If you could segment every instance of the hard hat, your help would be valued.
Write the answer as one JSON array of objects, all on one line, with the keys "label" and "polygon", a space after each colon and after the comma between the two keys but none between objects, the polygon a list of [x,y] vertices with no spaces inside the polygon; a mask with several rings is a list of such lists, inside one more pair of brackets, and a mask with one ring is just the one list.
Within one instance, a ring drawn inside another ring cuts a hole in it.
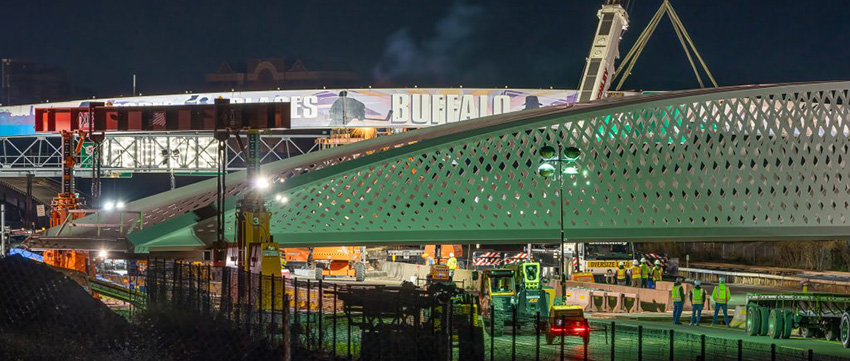
[{"label": "hard hat", "polygon": [[701,281],[699,280],[695,280],[694,283],[695,286],[699,286],[701,285]]},{"label": "hard hat", "polygon": [[655,263],[655,265],[659,265],[659,266],[661,265],[661,261],[660,260],[656,260]]},{"label": "hard hat", "polygon": [[454,253],[450,253],[450,255],[449,253],[450,257],[454,257]]},{"label": "hard hat", "polygon": [[641,258],[640,262],[642,263],[646,263],[647,262],[646,258]]},{"label": "hard hat", "polygon": [[624,266],[624,262],[620,261],[622,262],[619,262],[619,266],[622,267]]},{"label": "hard hat", "polygon": [[719,280],[720,283],[725,283],[726,281],[724,277],[720,277]]},{"label": "hard hat", "polygon": [[634,263],[632,264],[636,266],[639,265],[639,261],[635,260],[634,259],[632,263]]}]

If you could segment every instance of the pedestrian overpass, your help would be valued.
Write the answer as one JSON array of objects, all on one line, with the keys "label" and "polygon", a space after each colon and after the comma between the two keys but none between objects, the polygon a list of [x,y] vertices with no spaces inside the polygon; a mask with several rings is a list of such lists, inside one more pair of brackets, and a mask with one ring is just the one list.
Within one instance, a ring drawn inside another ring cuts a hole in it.
[{"label": "pedestrian overpass", "polygon": [[[550,107],[470,120],[388,136],[262,165],[262,173],[274,181],[267,191],[267,205],[272,213],[271,234],[282,245],[473,243],[558,243],[561,221],[569,241],[654,241],[832,239],[850,237],[850,174],[847,163],[850,150],[850,82],[740,86],[614,98],[566,107]],[[130,249],[138,253],[196,250],[209,247],[215,239],[215,178],[129,203],[124,212],[93,214],[53,229],[29,242],[35,247]],[[578,147],[583,153],[578,174],[563,177],[563,198],[558,180],[537,175],[541,146]],[[248,186],[244,172],[227,174],[226,230],[228,239],[233,240],[235,203]]]}]

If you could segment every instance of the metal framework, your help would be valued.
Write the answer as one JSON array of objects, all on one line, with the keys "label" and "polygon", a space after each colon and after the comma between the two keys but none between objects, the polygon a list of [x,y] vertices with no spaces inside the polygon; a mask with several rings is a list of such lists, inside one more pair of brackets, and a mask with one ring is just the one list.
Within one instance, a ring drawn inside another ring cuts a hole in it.
[{"label": "metal framework", "polygon": [[[271,233],[280,244],[442,243],[554,243],[559,239],[558,182],[536,175],[540,147],[557,143],[579,147],[584,154],[582,167],[588,171],[587,178],[568,184],[563,198],[565,234],[572,241],[633,240],[662,240],[821,239],[850,237],[846,208],[850,207],[850,186],[847,181],[850,82],[725,87],[605,100],[568,107],[538,109],[478,119],[389,136],[267,164],[261,170],[275,181],[266,201],[272,216]],[[102,230],[112,237],[125,238],[140,252],[169,249],[170,245],[205,247],[214,239],[214,182],[201,182],[128,204],[127,209],[143,213],[144,229],[126,234],[114,228]],[[228,177],[227,223],[232,241],[233,203],[246,188],[244,171]],[[51,230],[47,238],[82,239],[95,234],[91,227],[68,227],[63,235]]]},{"label": "metal framework", "polygon": [[[101,171],[104,176],[121,174],[146,173],[211,174],[217,172],[217,143],[211,132],[160,132],[156,133],[119,133],[107,134],[102,144],[102,156]],[[0,138],[0,177],[25,177],[29,174],[39,177],[60,177],[62,160],[61,139],[60,135],[39,135],[30,137],[10,137]],[[302,135],[264,134],[261,138],[262,163],[272,162],[307,153],[319,149],[312,139],[324,137],[324,135]],[[227,143],[227,171],[236,171],[245,169],[245,158],[235,141]],[[92,151],[86,146],[78,160],[79,167],[77,176],[91,177]],[[299,145],[298,139],[305,139]]]}]

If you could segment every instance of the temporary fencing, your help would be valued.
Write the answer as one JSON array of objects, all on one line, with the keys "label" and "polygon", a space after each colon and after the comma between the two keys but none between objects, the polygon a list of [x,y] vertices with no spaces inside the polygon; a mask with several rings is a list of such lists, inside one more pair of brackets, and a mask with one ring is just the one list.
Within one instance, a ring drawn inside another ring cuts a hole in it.
[{"label": "temporary fencing", "polygon": [[579,336],[559,336],[544,319],[518,320],[516,311],[505,317],[504,334],[494,337],[494,312],[481,318],[475,297],[456,295],[448,287],[425,290],[408,285],[401,287],[369,286],[360,284],[263,276],[230,268],[212,268],[208,266],[152,260],[147,272],[148,305],[152,307],[170,307],[195,311],[226,319],[251,337],[279,347],[289,340],[289,359],[440,361],[469,360],[743,360],[850,360],[810,350],[722,337],[710,337],[700,333],[660,327],[650,328],[613,322],[591,321],[587,343]]}]

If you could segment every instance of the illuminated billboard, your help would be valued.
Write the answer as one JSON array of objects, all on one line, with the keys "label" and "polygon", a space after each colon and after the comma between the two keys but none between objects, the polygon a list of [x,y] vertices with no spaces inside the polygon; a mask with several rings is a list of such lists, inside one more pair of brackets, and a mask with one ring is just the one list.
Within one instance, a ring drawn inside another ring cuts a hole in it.
[{"label": "illuminated billboard", "polygon": [[290,102],[291,106],[292,125],[293,129],[344,127],[393,127],[416,128],[466,120],[480,117],[548,106],[566,105],[576,102],[577,94],[575,90],[448,88],[416,88],[412,89],[344,89],[290,90],[180,94],[82,100],[56,103],[0,107],[0,136],[33,135],[34,109],[38,107],[79,107],[95,101],[120,106],[173,105],[212,104],[217,97],[228,98],[234,103]]}]

